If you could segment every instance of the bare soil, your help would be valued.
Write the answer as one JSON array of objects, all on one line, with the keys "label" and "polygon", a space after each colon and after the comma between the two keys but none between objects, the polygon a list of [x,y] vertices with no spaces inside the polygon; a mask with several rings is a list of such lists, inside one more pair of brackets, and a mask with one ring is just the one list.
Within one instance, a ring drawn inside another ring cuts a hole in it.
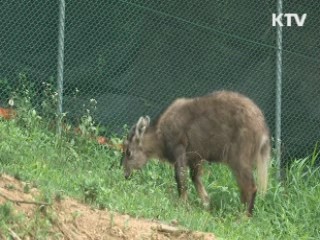
[{"label": "bare soil", "polygon": [[[123,215],[107,210],[101,210],[95,209],[74,199],[64,197],[62,200],[56,199],[52,205],[48,205],[38,201],[39,197],[39,191],[26,183],[15,179],[7,175],[0,175],[0,206],[8,201],[12,202],[16,213],[23,213],[30,222],[35,216],[35,212],[43,209],[44,214],[50,215],[51,226],[47,235],[47,239],[57,239],[80,240],[84,239],[129,240],[150,240],[180,240],[184,239],[197,240],[211,240],[216,239],[212,233],[192,232],[183,228],[179,227],[177,223],[173,223],[170,225],[151,220],[139,219],[127,215]],[[34,239],[31,233],[20,237],[15,230],[18,226],[13,226],[9,231],[13,239]],[[0,234],[0,240],[4,237]]]}]

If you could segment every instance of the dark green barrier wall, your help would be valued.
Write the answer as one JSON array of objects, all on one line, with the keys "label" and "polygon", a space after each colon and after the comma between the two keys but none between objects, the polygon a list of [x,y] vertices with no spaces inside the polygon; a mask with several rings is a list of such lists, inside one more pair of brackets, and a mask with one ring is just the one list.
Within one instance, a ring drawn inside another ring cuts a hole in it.
[{"label": "dark green barrier wall", "polygon": [[[219,1],[125,1],[119,0],[97,1],[69,1],[66,4],[64,90],[63,109],[72,118],[77,120],[85,111],[90,99],[97,99],[97,109],[94,114],[98,122],[109,127],[112,131],[121,132],[123,124],[131,125],[143,114],[154,116],[176,97],[201,95],[215,90],[226,89],[239,91],[254,99],[266,114],[270,128],[274,132],[275,116],[276,29],[272,25],[272,13],[276,13],[276,1]],[[303,14],[308,13],[304,27],[283,27],[282,141],[284,154],[301,157],[312,151],[315,144],[320,138],[320,36],[319,32],[320,20],[320,2],[316,0],[308,1],[284,1],[283,12]],[[1,53],[0,66],[0,79],[2,83],[1,100],[4,105],[9,95],[5,80],[14,85],[18,83],[18,73],[25,72],[29,80],[36,83],[36,88],[41,94],[43,81],[55,80],[57,68],[59,1],[47,0],[25,1],[1,1],[0,14],[0,49]]]}]

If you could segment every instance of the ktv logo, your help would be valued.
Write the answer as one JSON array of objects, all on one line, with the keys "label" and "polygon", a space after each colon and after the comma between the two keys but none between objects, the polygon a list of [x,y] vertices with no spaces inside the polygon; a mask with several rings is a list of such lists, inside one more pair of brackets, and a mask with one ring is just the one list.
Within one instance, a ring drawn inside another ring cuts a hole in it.
[{"label": "ktv logo", "polygon": [[[291,27],[293,22],[295,22],[298,27],[304,26],[304,25],[307,15],[306,13],[302,14],[301,17],[298,14],[294,13],[284,13],[286,14],[280,13],[282,14],[272,14],[272,26],[287,26]],[[285,18],[286,20],[282,19]]]}]

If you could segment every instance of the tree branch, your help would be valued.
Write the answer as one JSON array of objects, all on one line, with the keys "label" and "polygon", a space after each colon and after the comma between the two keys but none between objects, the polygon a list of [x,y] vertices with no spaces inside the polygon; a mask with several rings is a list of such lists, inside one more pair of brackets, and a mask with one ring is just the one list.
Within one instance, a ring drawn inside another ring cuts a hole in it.
[{"label": "tree branch", "polygon": [[11,199],[6,196],[0,192],[0,196],[7,200],[8,201],[12,202],[19,205],[20,204],[27,204],[42,205],[48,206],[52,205],[50,203],[42,202],[34,201],[18,200]]}]

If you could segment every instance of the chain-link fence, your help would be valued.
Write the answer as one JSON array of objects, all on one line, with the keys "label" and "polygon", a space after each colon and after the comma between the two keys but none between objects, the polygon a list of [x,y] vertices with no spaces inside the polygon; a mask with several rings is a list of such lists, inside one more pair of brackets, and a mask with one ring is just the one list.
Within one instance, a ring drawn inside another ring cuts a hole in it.
[{"label": "chain-link fence", "polygon": [[[77,122],[92,98],[97,101],[97,109],[93,114],[97,122],[109,128],[111,132],[121,133],[124,124],[132,125],[142,114],[154,116],[175,98],[201,95],[219,89],[235,90],[243,93],[255,100],[265,113],[274,137],[276,121],[276,100],[277,30],[272,25],[272,14],[277,12],[277,1],[253,1],[247,0],[231,1],[150,1],[138,0],[78,1],[66,0],[65,9],[58,6],[64,0],[25,0],[15,1],[3,0],[0,4],[0,48],[1,54],[0,65],[1,103],[5,106],[10,95],[9,90],[19,82],[22,75],[34,84],[37,93],[41,96],[43,91],[43,82],[51,82],[56,86],[57,77],[63,81],[63,112],[67,112],[73,122]],[[312,152],[316,143],[320,138],[320,32],[320,2],[316,0],[307,1],[283,1],[283,12],[300,14],[307,13],[307,18],[303,27],[294,26],[282,28],[282,105],[281,120],[283,152],[284,156],[302,157]],[[59,50],[64,56],[63,75],[59,77],[57,72],[58,58],[58,44],[61,48],[64,38],[64,48]],[[65,15],[65,29],[61,28],[61,22],[61,14]]]}]

